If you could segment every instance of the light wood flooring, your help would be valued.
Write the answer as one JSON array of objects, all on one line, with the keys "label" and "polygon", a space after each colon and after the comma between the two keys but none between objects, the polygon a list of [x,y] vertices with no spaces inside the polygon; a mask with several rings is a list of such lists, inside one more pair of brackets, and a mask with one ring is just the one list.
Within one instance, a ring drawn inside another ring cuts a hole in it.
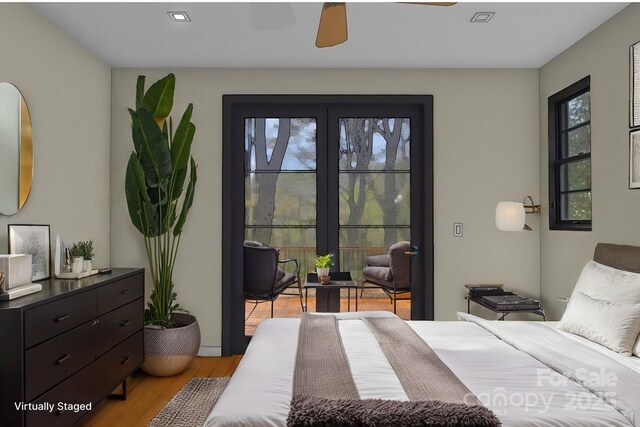
[{"label": "light wood flooring", "polygon": [[[358,311],[393,311],[393,306],[388,297],[380,291],[366,289],[364,298],[360,298],[360,293],[358,290]],[[245,335],[252,335],[260,322],[265,319],[270,318],[270,312],[271,306],[269,302],[259,303],[251,315],[248,314],[254,309],[255,303],[250,302],[246,302],[245,307]],[[300,318],[302,311],[299,298],[296,296],[281,295],[274,303],[274,317],[287,318]],[[410,319],[410,310],[411,304],[410,300],[397,300],[397,315],[406,320]],[[310,295],[308,299],[309,312],[313,312],[315,305],[315,298]],[[341,299],[341,311],[347,311],[347,298],[345,294]],[[355,301],[354,292],[351,293],[351,311],[355,311]]]},{"label": "light wood flooring", "polygon": [[[188,370],[178,376],[162,378],[147,375],[140,371],[128,380],[128,397],[126,401],[122,401],[114,399],[108,399],[94,408],[93,413],[82,425],[86,427],[109,427],[113,426],[128,427],[147,426],[150,421],[190,379],[198,377],[227,377],[232,375],[242,357],[238,355],[229,357],[197,357]],[[120,387],[113,392],[120,393]]]}]

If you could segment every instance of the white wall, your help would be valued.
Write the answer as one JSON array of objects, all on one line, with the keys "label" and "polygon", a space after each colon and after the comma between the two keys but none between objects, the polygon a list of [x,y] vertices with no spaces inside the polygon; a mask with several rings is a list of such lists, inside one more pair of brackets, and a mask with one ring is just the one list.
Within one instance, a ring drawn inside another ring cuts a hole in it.
[{"label": "white wall", "polygon": [[67,241],[92,238],[96,245],[95,266],[110,266],[110,210],[109,205],[110,183],[110,68],[45,20],[25,4],[1,3],[0,8],[0,81],[12,82],[22,93],[30,110],[32,123],[35,172],[31,194],[24,208],[14,216],[0,216],[0,252],[4,253],[7,247],[7,224],[22,223],[50,224],[53,243],[57,232]]},{"label": "white wall", "polygon": [[[199,166],[199,178],[193,210],[185,228],[175,278],[180,303],[197,316],[201,325],[203,347],[218,347],[221,342],[221,304],[222,94],[434,94],[435,172],[435,311],[437,319],[454,319],[456,310],[466,310],[463,285],[468,282],[501,282],[532,297],[539,297],[539,233],[503,233],[494,228],[494,211],[497,202],[503,200],[520,201],[527,193],[539,201],[538,124],[536,119],[539,93],[537,70],[331,70],[273,69],[113,69],[112,74],[112,188],[111,197],[112,263],[119,266],[146,266],[142,240],[129,220],[123,191],[126,162],[132,150],[129,118],[126,108],[133,105],[137,74],[146,74],[149,84],[169,72],[175,72],[177,80],[174,114],[181,114],[189,101],[194,103],[193,121],[198,126],[192,152]],[[453,222],[464,222],[464,238],[452,238]],[[530,225],[539,230],[538,218],[531,218]]]},{"label": "white wall", "polygon": [[[628,189],[629,134],[629,46],[640,40],[640,5],[632,4],[617,15],[548,63],[540,71],[540,127],[541,191],[543,204],[541,244],[541,268],[542,290],[544,304],[551,318],[559,318],[562,314],[566,305],[556,297],[569,296],[584,264],[592,258],[596,242],[607,242],[640,245],[640,228],[637,223],[640,210],[640,191]],[[593,232],[568,231],[550,231],[548,225],[548,132],[547,101],[548,97],[588,75],[591,75],[592,189]]]}]

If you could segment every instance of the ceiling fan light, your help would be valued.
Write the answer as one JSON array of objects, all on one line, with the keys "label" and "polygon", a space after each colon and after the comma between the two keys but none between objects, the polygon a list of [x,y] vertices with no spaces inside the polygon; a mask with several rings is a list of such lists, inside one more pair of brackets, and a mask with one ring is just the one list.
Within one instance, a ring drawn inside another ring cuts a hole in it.
[{"label": "ceiling fan light", "polygon": [[345,42],[348,38],[347,20],[346,11],[346,3],[324,3],[323,6],[315,45],[319,48],[334,46]]}]

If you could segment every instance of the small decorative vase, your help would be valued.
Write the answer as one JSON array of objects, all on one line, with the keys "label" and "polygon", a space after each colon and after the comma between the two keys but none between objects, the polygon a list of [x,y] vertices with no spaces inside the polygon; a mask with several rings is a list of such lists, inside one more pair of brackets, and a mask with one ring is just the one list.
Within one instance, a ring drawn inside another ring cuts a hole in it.
[{"label": "small decorative vase", "polygon": [[91,272],[92,270],[92,260],[86,260],[86,258],[83,262],[83,271],[86,272]]},{"label": "small decorative vase", "polygon": [[73,257],[72,261],[72,265],[71,268],[73,273],[78,274],[83,272],[84,265],[84,261],[83,257]]},{"label": "small decorative vase", "polygon": [[319,277],[319,283],[320,283],[324,285],[330,284],[331,279],[330,276],[321,276],[323,277]]},{"label": "small decorative vase", "polygon": [[317,268],[316,270],[318,278],[322,277],[326,277],[329,276],[330,268]]}]

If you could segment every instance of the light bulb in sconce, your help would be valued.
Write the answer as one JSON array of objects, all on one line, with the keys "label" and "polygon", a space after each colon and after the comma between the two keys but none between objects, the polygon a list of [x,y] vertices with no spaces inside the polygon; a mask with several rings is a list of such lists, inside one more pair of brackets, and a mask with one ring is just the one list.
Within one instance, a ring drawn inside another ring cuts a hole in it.
[{"label": "light bulb in sconce", "polygon": [[502,231],[522,231],[525,226],[525,209],[523,203],[513,202],[499,202],[496,208],[496,212],[495,219],[497,228]]}]

